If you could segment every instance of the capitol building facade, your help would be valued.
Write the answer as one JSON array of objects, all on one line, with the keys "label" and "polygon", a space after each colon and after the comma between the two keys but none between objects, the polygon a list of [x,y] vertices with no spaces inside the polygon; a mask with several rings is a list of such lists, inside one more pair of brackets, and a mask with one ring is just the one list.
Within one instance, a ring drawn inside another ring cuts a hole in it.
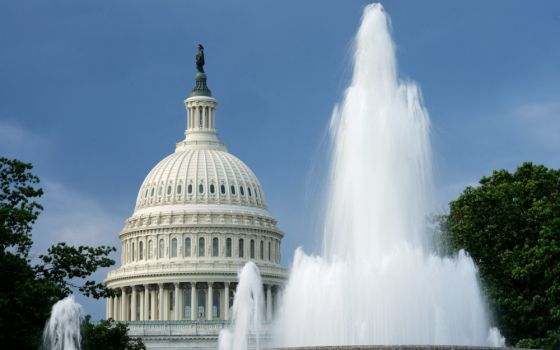
[{"label": "capitol building facade", "polygon": [[207,86],[207,78],[200,64],[195,86],[190,97],[184,101],[187,112],[187,126],[184,140],[176,144],[175,152],[164,158],[148,173],[139,190],[134,211],[119,235],[122,244],[121,266],[109,273],[105,281],[107,286],[119,290],[120,295],[107,299],[106,318],[127,322],[132,336],[141,336],[148,349],[216,349],[218,332],[230,323],[232,306],[237,283],[237,274],[246,262],[253,261],[260,269],[264,290],[266,319],[271,320],[276,307],[279,291],[288,274],[280,264],[280,248],[283,235],[274,219],[267,210],[263,188],[258,179],[248,166],[228,152],[224,144],[218,139],[216,129],[216,100]]}]

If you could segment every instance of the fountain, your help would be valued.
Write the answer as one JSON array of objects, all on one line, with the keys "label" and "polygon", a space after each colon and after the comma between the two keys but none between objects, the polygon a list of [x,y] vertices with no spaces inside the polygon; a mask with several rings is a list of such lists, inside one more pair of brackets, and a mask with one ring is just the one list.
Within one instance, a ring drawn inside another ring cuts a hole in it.
[{"label": "fountain", "polygon": [[219,350],[245,350],[249,348],[249,338],[254,339],[254,344],[251,344],[251,348],[258,350],[260,349],[261,324],[263,320],[263,310],[264,298],[260,273],[258,267],[252,262],[247,262],[239,273],[238,278],[239,282],[236,291],[232,308],[232,324],[231,328],[224,329],[220,332],[219,339]]},{"label": "fountain", "polygon": [[481,294],[475,264],[463,251],[453,258],[437,256],[432,249],[433,243],[427,228],[427,218],[432,211],[432,175],[429,116],[423,105],[419,88],[413,82],[401,80],[398,75],[394,45],[390,33],[390,21],[381,4],[373,4],[365,8],[362,21],[355,40],[353,77],[343,102],[334,109],[330,125],[332,148],[324,229],[324,248],[321,256],[311,256],[297,249],[273,332],[273,345],[281,347],[377,344],[421,345],[504,346],[504,340],[496,329],[491,327],[485,301]]},{"label": "fountain", "polygon": [[79,350],[81,338],[80,332],[81,316],[81,306],[74,301],[74,297],[71,295],[56,303],[52,308],[51,315],[44,329],[43,338],[43,349],[48,350]]}]

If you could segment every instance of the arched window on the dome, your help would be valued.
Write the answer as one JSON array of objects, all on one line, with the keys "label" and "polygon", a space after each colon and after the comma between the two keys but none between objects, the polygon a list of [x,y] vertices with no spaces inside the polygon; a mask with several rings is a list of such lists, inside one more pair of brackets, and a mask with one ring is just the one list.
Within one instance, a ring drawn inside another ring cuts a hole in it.
[{"label": "arched window on the dome", "polygon": [[165,254],[165,246],[164,239],[160,239],[159,242],[159,258],[163,258]]},{"label": "arched window on the dome", "polygon": [[200,108],[198,109],[199,113],[199,128],[202,128],[203,126],[203,120],[202,109]]},{"label": "arched window on the dome", "polygon": [[192,184],[189,184],[187,188],[188,193],[191,194],[192,192]]},{"label": "arched window on the dome", "polygon": [[179,184],[177,187],[177,194],[181,194],[182,188],[183,187]]},{"label": "arched window on the dome", "polygon": [[148,245],[148,259],[152,259],[153,257],[153,241],[151,240],[149,240]]},{"label": "arched window on the dome", "polygon": [[167,189],[167,195],[170,195],[171,194],[171,190],[172,190],[171,186],[168,186]]},{"label": "arched window on the dome", "polygon": [[225,185],[222,184],[220,188],[221,190],[221,194],[225,194],[226,192],[226,190]]},{"label": "arched window on the dome", "polygon": [[133,241],[132,246],[132,253],[131,251],[132,261],[136,260],[135,259],[135,245]]},{"label": "arched window on the dome", "polygon": [[212,243],[212,255],[213,257],[217,257],[219,254],[219,242],[218,238],[213,238]]},{"label": "arched window on the dome", "polygon": [[232,255],[232,240],[231,238],[227,238],[226,241],[226,257],[231,257]]},{"label": "arched window on the dome", "polygon": [[171,257],[177,257],[177,239],[175,238],[173,238],[171,242]]},{"label": "arched window on the dome", "polygon": [[231,189],[230,187],[231,193],[233,195],[235,195],[235,186],[233,185],[231,185]]},{"label": "arched window on the dome", "polygon": [[200,194],[201,192],[201,195],[204,191],[204,187],[203,184],[199,184],[198,190]]},{"label": "arched window on the dome", "polygon": [[264,243],[261,239],[260,243],[259,256],[261,260],[264,260]]},{"label": "arched window on the dome", "polygon": [[186,238],[185,240],[184,251],[184,256],[186,257],[190,257],[191,255],[191,240],[190,238]]},{"label": "arched window on the dome", "polygon": [[205,255],[205,239],[202,237],[199,238],[198,256],[200,257],[204,257]]},{"label": "arched window on the dome", "polygon": [[210,184],[209,190],[210,188],[210,193],[213,194],[215,193],[215,188],[214,184]]},{"label": "arched window on the dome", "polygon": [[163,191],[162,187],[160,186],[158,190],[158,195],[161,196],[162,195],[162,191]]},{"label": "arched window on the dome", "polygon": [[243,197],[244,195],[244,190],[243,186],[240,186],[240,193]]},{"label": "arched window on the dome", "polygon": [[252,192],[250,187],[247,187],[249,197],[253,196],[252,195]]},{"label": "arched window on the dome", "polygon": [[143,260],[143,256],[144,256],[143,252],[144,246],[143,241],[140,241],[139,244],[139,250],[138,252],[139,260]]},{"label": "arched window on the dome", "polygon": [[250,258],[253,259],[255,258],[255,243],[253,239],[251,239],[250,242]]},{"label": "arched window on the dome", "polygon": [[244,256],[244,240],[241,238],[238,243],[238,256],[239,258],[243,258]]},{"label": "arched window on the dome", "polygon": [[270,262],[271,258],[271,243],[269,240],[268,245],[268,259]]},{"label": "arched window on the dome", "polygon": [[154,196],[155,188],[152,188],[150,196],[153,197]]},{"label": "arched window on the dome", "polygon": [[149,190],[147,188],[145,192],[144,198],[147,198]]}]

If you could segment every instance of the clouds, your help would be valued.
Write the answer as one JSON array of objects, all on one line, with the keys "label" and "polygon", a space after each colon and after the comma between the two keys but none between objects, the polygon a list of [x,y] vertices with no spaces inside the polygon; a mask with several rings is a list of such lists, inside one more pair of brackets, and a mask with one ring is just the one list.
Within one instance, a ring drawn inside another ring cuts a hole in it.
[{"label": "clouds", "polygon": [[118,234],[122,228],[126,214],[116,212],[116,208],[100,199],[80,191],[52,181],[45,181],[44,186],[45,194],[41,201],[45,208],[38,220],[33,232],[34,241],[33,252],[42,253],[50,246],[58,242],[65,242],[71,245],[107,245],[118,246]]},{"label": "clouds", "polygon": [[0,156],[15,157],[19,158],[24,161],[29,161],[35,159],[39,159],[46,155],[51,150],[52,146],[48,139],[43,136],[36,133],[32,130],[11,119],[0,119]]}]

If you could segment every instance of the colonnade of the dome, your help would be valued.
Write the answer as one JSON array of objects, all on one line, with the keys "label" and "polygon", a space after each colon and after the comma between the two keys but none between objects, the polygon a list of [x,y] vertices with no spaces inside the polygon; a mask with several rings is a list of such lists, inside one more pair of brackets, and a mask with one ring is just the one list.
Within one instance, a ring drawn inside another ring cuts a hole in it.
[{"label": "colonnade of the dome", "polygon": [[[106,310],[107,317],[119,321],[139,321],[198,320],[230,320],[236,283],[227,282],[203,282],[192,281],[188,282],[156,283],[139,284],[116,288],[120,293],[116,296],[107,299]],[[271,320],[276,306],[277,297],[279,290],[279,286],[265,283],[264,288],[266,320]]]}]

